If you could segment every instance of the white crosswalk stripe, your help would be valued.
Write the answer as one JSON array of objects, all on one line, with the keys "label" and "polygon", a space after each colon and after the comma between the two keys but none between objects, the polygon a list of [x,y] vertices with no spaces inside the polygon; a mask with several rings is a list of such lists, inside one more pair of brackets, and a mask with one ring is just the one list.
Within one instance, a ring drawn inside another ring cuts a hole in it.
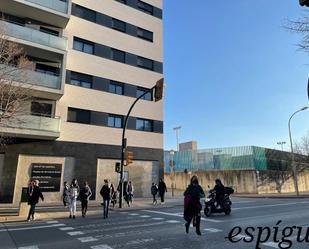
[{"label": "white crosswalk stripe", "polygon": [[102,245],[97,245],[89,247],[92,249],[113,249],[113,248],[105,244],[100,244]]},{"label": "white crosswalk stripe", "polygon": [[213,233],[222,232],[223,232],[223,230],[212,228],[208,228],[204,229],[204,231]]},{"label": "white crosswalk stripe", "polygon": [[51,221],[46,221],[47,224],[53,224],[60,223],[56,220],[49,220]]},{"label": "white crosswalk stripe", "polygon": [[72,232],[68,232],[66,233],[70,235],[71,236],[82,235],[85,233],[81,231],[74,231]]},{"label": "white crosswalk stripe", "polygon": [[164,218],[159,217],[156,217],[152,218],[152,220],[164,220]]},{"label": "white crosswalk stripe", "polygon": [[144,218],[150,218],[152,216],[146,215],[142,215],[139,217]]},{"label": "white crosswalk stripe", "polygon": [[74,228],[72,227],[60,227],[59,230],[64,231],[74,230]]},{"label": "white crosswalk stripe", "polygon": [[83,243],[89,242],[98,241],[98,239],[93,237],[82,237],[77,239],[79,240]]},{"label": "white crosswalk stripe", "polygon": [[38,249],[40,248],[36,245],[31,246],[19,247],[17,248],[19,249]]},{"label": "white crosswalk stripe", "polygon": [[175,224],[177,223],[180,223],[180,221],[174,220],[168,220],[165,222]]}]

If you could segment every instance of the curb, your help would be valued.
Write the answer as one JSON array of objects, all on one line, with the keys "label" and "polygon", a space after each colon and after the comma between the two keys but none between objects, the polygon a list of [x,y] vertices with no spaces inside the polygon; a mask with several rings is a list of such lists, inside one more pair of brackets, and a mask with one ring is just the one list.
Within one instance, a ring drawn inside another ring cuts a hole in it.
[{"label": "curb", "polygon": [[255,196],[249,195],[233,195],[234,197],[241,198],[251,198],[268,199],[304,199],[309,198],[309,195],[291,196],[286,196],[282,195],[272,196],[259,195]]}]

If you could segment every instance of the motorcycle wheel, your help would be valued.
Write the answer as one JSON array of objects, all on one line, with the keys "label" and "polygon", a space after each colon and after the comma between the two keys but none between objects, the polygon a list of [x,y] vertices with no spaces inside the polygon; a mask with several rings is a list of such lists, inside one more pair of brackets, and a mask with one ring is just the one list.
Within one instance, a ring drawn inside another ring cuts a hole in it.
[{"label": "motorcycle wheel", "polygon": [[230,215],[231,212],[231,208],[227,208],[227,210],[226,208],[224,212],[225,214],[226,215]]},{"label": "motorcycle wheel", "polygon": [[205,207],[204,209],[204,213],[206,217],[209,217],[211,214],[211,209],[209,207]]}]

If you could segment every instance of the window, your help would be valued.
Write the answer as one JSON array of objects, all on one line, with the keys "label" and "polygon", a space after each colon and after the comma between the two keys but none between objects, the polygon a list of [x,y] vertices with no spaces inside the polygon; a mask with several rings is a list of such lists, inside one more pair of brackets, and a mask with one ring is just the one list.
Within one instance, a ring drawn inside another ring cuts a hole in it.
[{"label": "window", "polygon": [[123,118],[124,117],[110,114],[108,117],[108,125],[109,127],[122,128]]},{"label": "window", "polygon": [[152,133],[153,129],[153,124],[151,120],[140,119],[136,119],[136,130],[147,131],[151,131]]},{"label": "window", "polygon": [[35,66],[35,71],[46,74],[55,76],[59,76],[59,68],[54,67],[44,64],[36,63]]},{"label": "window", "polygon": [[141,67],[148,69],[153,70],[153,61],[149,59],[141,57],[138,57],[137,64],[140,68]]},{"label": "window", "polygon": [[75,4],[75,9],[73,6],[73,12],[72,10],[73,15],[74,15],[87,20],[92,22],[96,22],[96,12],[92,10],[86,8]]},{"label": "window", "polygon": [[31,103],[31,115],[37,116],[52,117],[52,106],[54,106],[50,103],[35,102],[37,101]]},{"label": "window", "polygon": [[111,59],[119,62],[125,63],[125,52],[115,49],[112,48],[111,51]]},{"label": "window", "polygon": [[94,44],[91,42],[78,38],[74,37],[73,48],[73,49],[90,54],[93,54],[94,52]]},{"label": "window", "polygon": [[151,32],[141,28],[138,28],[137,31],[137,36],[143,39],[153,42],[153,32]]},{"label": "window", "polygon": [[113,18],[112,19],[112,28],[122,32],[126,32],[126,23],[117,19]]},{"label": "window", "polygon": [[122,83],[114,82],[116,81],[111,81],[109,87],[109,92],[114,93],[119,95],[123,95],[123,88],[124,88]]},{"label": "window", "polygon": [[147,13],[153,15],[153,6],[144,2],[139,0],[138,3],[138,9],[142,10],[142,11]]},{"label": "window", "polygon": [[[146,89],[142,88],[137,88],[137,97],[136,95],[137,99],[139,97],[147,91]],[[152,101],[152,92],[149,92],[143,96],[142,99]]]},{"label": "window", "polygon": [[73,108],[68,107],[68,114],[67,121],[70,122],[82,123],[86,124],[90,124],[90,112],[89,110],[85,110]]},{"label": "window", "polygon": [[51,35],[58,36],[59,36],[59,31],[58,31],[44,27],[41,26],[40,29],[40,31]]},{"label": "window", "polygon": [[92,76],[75,72],[71,72],[71,76],[69,84],[77,86],[79,86],[87,88],[92,88]]}]

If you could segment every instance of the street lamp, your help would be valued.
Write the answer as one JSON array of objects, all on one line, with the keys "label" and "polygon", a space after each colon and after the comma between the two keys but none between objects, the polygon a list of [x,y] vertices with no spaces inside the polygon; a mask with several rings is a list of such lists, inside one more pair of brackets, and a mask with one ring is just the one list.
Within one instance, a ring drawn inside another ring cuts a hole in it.
[{"label": "street lamp", "polygon": [[169,152],[170,158],[170,178],[172,181],[171,187],[172,189],[172,197],[174,197],[174,192],[175,178],[174,157],[175,152],[174,150],[170,150]]},{"label": "street lamp", "polygon": [[178,132],[181,128],[181,126],[179,126],[172,129],[176,132],[177,149],[178,152],[179,150],[179,136]]},{"label": "street lamp", "polygon": [[289,133],[290,144],[291,148],[292,160],[291,164],[292,163],[293,174],[294,184],[295,191],[297,196],[299,196],[298,182],[297,175],[297,171],[296,166],[294,162],[294,153],[292,139],[290,124],[292,117],[299,112],[303,111],[309,108],[306,106],[302,108],[293,113],[289,119],[288,123]]},{"label": "street lamp", "polygon": [[283,145],[287,143],[284,141],[280,141],[276,143],[279,145],[281,145],[281,149],[283,152]]}]

